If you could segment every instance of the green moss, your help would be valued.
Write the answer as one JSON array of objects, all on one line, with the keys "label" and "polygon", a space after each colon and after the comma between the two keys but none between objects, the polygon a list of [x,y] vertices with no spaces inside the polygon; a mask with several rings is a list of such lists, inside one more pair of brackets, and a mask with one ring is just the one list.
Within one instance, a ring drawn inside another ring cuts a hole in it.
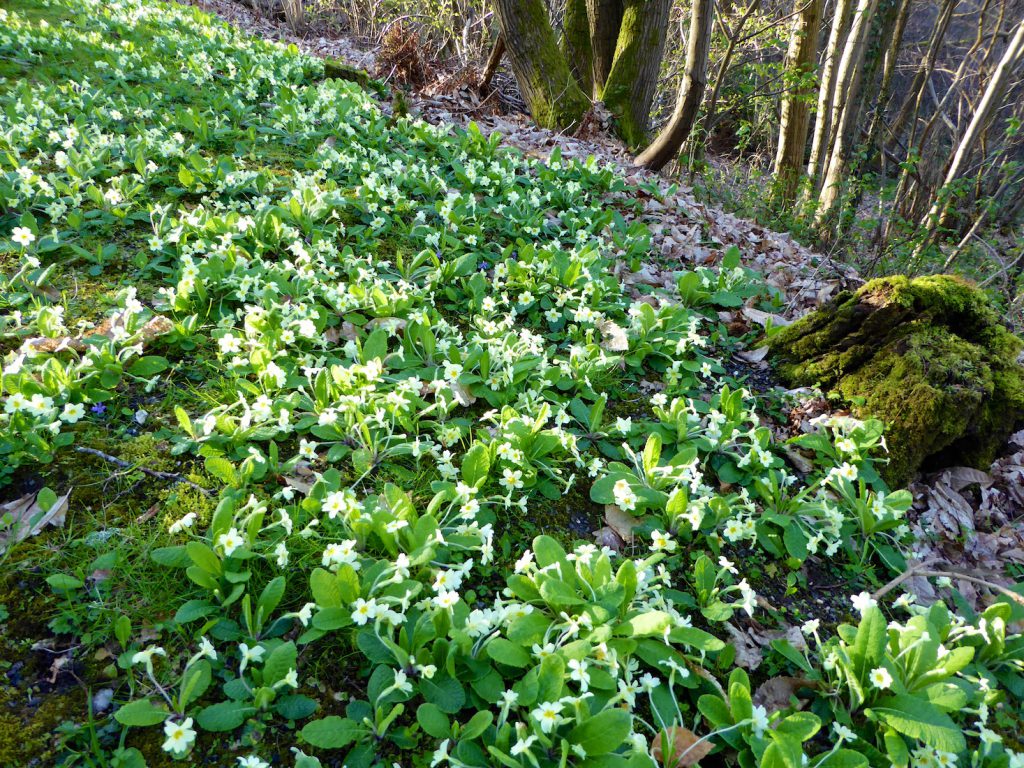
[{"label": "green moss", "polygon": [[1012,428],[1024,418],[1024,370],[1015,362],[1023,344],[999,324],[995,311],[981,291],[961,279],[942,275],[911,279],[901,276],[872,281],[855,293],[843,293],[830,304],[779,333],[771,342],[780,377],[793,386],[820,386],[855,404],[858,413],[884,419],[889,425],[890,464],[884,474],[891,484],[905,484],[917,469],[961,463],[987,468]]}]

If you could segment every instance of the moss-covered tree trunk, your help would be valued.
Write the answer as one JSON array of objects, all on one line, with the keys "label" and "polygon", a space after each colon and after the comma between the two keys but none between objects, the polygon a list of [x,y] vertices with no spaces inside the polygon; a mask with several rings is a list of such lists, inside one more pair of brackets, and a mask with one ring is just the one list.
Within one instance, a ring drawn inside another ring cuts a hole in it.
[{"label": "moss-covered tree trunk", "polygon": [[943,275],[921,278],[892,277],[871,281],[855,294],[847,293],[778,333],[770,342],[779,377],[792,386],[820,386],[852,403],[857,416],[878,418],[888,423],[889,464],[881,474],[891,486],[906,484],[917,470],[964,464],[987,468],[1010,433],[1024,418],[1024,369],[1016,362],[1022,343],[998,323],[998,317],[982,291],[957,278]]},{"label": "moss-covered tree trunk", "polygon": [[534,120],[540,126],[557,130],[564,130],[577,124],[590,107],[590,99],[580,88],[559,48],[557,40],[548,18],[547,10],[542,0],[494,0],[494,6],[506,44],[509,61]]},{"label": "moss-covered tree trunk", "polygon": [[600,97],[614,62],[624,11],[624,0],[586,0],[592,56],[592,95],[596,98]]},{"label": "moss-covered tree trunk", "polygon": [[803,168],[810,117],[810,101],[814,93],[813,74],[821,15],[822,0],[809,0],[794,19],[785,68],[790,87],[782,99],[779,140],[774,166],[774,171],[782,199],[791,203],[794,199]]},{"label": "moss-covered tree trunk", "polygon": [[650,113],[660,70],[672,0],[627,0],[621,23],[613,64],[600,97],[615,117],[619,134],[631,147],[645,144],[649,127]]},{"label": "moss-covered tree trunk", "polygon": [[683,81],[681,85],[674,111],[668,123],[656,139],[634,161],[634,165],[652,170],[659,170],[674,158],[689,134],[696,120],[707,81],[707,71],[714,16],[714,0],[693,0]]},{"label": "moss-covered tree trunk", "polygon": [[560,47],[574,76],[584,93],[593,94],[592,52],[587,5],[586,0],[567,0],[564,11]]}]

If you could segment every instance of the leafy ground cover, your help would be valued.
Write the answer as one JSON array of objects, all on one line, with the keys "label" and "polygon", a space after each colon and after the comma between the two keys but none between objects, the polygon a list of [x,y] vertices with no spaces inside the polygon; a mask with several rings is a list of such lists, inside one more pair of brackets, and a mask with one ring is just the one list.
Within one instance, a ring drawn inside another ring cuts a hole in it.
[{"label": "leafy ground cover", "polygon": [[0,764],[142,765],[684,766],[701,760],[770,768],[969,765],[1018,768],[1024,639],[1012,630],[1024,613],[1010,592],[978,614],[959,600],[925,606],[881,583],[906,569],[908,492],[886,488],[876,469],[884,458],[882,424],[825,418],[818,433],[780,442],[771,424],[781,405],[770,391],[755,392],[728,361],[744,339],[731,338],[718,310],[775,300],[732,250],[718,268],[679,273],[671,292],[646,286],[638,297],[611,274],[614,260],[641,269],[651,234],[624,216],[657,190],[637,190],[599,163],[528,158],[475,131],[435,126],[390,111],[358,85],[324,77],[323,62],[242,35],[194,9],[146,1],[11,2],[0,8],[2,255],[0,481],[4,486]]}]

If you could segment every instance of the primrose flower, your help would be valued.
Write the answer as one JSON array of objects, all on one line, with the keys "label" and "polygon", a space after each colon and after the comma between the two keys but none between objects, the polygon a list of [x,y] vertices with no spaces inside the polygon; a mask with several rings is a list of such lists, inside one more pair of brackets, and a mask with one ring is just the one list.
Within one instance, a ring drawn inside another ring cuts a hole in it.
[{"label": "primrose flower", "polygon": [[637,501],[637,496],[632,490],[629,481],[623,478],[617,481],[613,487],[613,494],[617,506],[626,511],[631,511],[635,509]]},{"label": "primrose flower", "polygon": [[531,712],[531,716],[537,721],[540,726],[543,733],[548,734],[565,719],[559,716],[563,708],[563,704],[559,702],[543,702]]},{"label": "primrose flower", "polygon": [[753,709],[751,717],[752,721],[751,726],[755,735],[759,738],[763,736],[769,725],[769,720],[766,708],[760,705],[756,705]]},{"label": "primrose flower", "polygon": [[168,529],[169,534],[174,535],[186,529],[191,529],[196,520],[197,516],[195,512],[189,512],[180,519],[171,524]]},{"label": "primrose flower", "polygon": [[888,670],[883,667],[872,669],[869,676],[871,683],[876,689],[883,690],[890,688],[894,680]]},{"label": "primrose flower", "polygon": [[267,762],[255,755],[251,755],[249,756],[237,758],[240,768],[270,768],[270,766]]},{"label": "primrose flower", "polygon": [[854,607],[862,616],[871,608],[877,606],[877,602],[866,592],[862,592],[850,599]]},{"label": "primrose flower", "polygon": [[31,244],[37,238],[30,229],[26,227],[15,227],[12,232],[11,236],[11,240],[20,245],[24,248]]},{"label": "primrose flower", "polygon": [[521,470],[513,470],[506,467],[503,471],[503,475],[499,483],[509,491],[522,488],[523,486],[522,478],[523,474]]},{"label": "primrose flower", "polygon": [[447,610],[451,610],[459,602],[460,598],[459,593],[452,591],[447,591],[441,590],[431,601],[438,607]]},{"label": "primrose flower", "polygon": [[359,598],[353,605],[353,610],[351,616],[352,620],[359,626],[363,626],[369,621],[376,618],[378,613],[378,607],[375,600],[372,597],[369,601]]},{"label": "primrose flower", "polygon": [[677,547],[677,543],[672,539],[670,534],[654,530],[651,534],[652,542],[651,549],[655,551],[666,551],[670,552],[675,551]]},{"label": "primrose flower", "polygon": [[73,424],[77,423],[85,414],[85,408],[84,404],[78,403],[66,403],[59,418],[66,423]]},{"label": "primrose flower", "polygon": [[150,646],[144,650],[135,653],[132,657],[131,661],[133,665],[141,663],[145,664],[148,675],[153,675],[153,658],[158,655],[166,657],[166,652],[162,647],[156,646]]},{"label": "primrose flower", "polygon": [[849,728],[839,723],[833,723],[833,728],[839,743],[843,743],[847,741],[855,741],[857,738],[856,734]]},{"label": "primrose flower", "polygon": [[176,757],[181,757],[185,755],[195,741],[196,732],[193,728],[193,719],[189,717],[178,723],[170,719],[166,720],[164,724],[164,730],[166,738],[162,746],[163,750],[170,753]]},{"label": "primrose flower", "polygon": [[235,551],[244,545],[244,539],[236,528],[232,527],[228,532],[218,536],[217,541],[217,545],[221,547],[226,557],[230,557]]},{"label": "primrose flower", "polygon": [[529,751],[530,747],[537,741],[538,737],[535,735],[530,735],[524,739],[520,737],[512,747],[510,751],[511,755],[516,756],[520,755]]}]

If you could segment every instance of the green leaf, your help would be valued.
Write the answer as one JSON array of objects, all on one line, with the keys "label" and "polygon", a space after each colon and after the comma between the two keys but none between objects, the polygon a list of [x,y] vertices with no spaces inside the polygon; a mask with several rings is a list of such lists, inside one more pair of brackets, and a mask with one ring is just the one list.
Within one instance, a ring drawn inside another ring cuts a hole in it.
[{"label": "green leaf", "polygon": [[883,658],[888,639],[887,630],[887,623],[880,609],[875,605],[866,610],[858,626],[854,641],[850,650],[850,656],[859,674],[862,675],[864,671],[877,665]]},{"label": "green leaf", "polygon": [[464,455],[461,470],[464,482],[469,486],[479,488],[486,482],[490,467],[490,452],[487,446],[479,442],[475,442]]},{"label": "green leaf", "polygon": [[136,359],[128,369],[128,373],[135,376],[146,378],[150,377],[165,370],[170,366],[169,362],[166,358],[158,356],[144,356]]},{"label": "green leaf", "polygon": [[615,627],[614,631],[615,635],[630,637],[643,637],[662,634],[665,629],[671,624],[671,617],[663,611],[649,611],[632,617]]},{"label": "green leaf", "polygon": [[929,746],[942,751],[957,753],[966,748],[966,742],[961,730],[949,716],[930,703],[911,695],[899,694],[880,699],[877,704],[866,712],[869,716],[886,724],[900,733],[921,740]]},{"label": "green leaf", "polygon": [[513,667],[524,668],[530,665],[531,659],[530,655],[524,648],[501,637],[497,637],[491,640],[486,647],[489,657],[495,661]]},{"label": "green leaf", "polygon": [[319,705],[314,699],[303,695],[295,694],[292,694],[283,696],[276,700],[274,708],[277,713],[288,720],[299,720],[308,717],[315,712]]},{"label": "green leaf", "polygon": [[416,718],[422,729],[429,735],[435,738],[447,738],[451,732],[451,724],[447,715],[435,704],[428,702],[419,706],[416,713]]},{"label": "green leaf", "polygon": [[571,731],[568,738],[571,743],[581,745],[588,757],[607,754],[623,744],[631,729],[632,717],[628,711],[616,707],[605,710],[586,720]]},{"label": "green leaf", "polygon": [[476,738],[484,733],[491,724],[493,720],[493,714],[489,711],[479,711],[461,728],[460,738],[468,740]]},{"label": "green leaf", "polygon": [[150,699],[140,699],[128,703],[119,708],[113,717],[124,726],[137,726],[142,727],[155,725],[164,722],[169,713],[165,708],[156,706]]},{"label": "green leaf", "polygon": [[213,732],[224,732],[232,730],[242,725],[247,717],[257,711],[254,707],[244,707],[234,701],[225,701],[207,707],[200,711],[196,717],[198,724],[205,730]]},{"label": "green leaf", "polygon": [[75,577],[68,574],[58,573],[47,577],[46,581],[55,592],[69,592],[80,588],[84,586],[83,581]]},{"label": "green leaf", "polygon": [[286,583],[285,576],[277,576],[268,583],[263,590],[257,602],[257,607],[262,613],[263,619],[267,619],[280,602],[284,594]]},{"label": "green leaf", "polygon": [[237,475],[233,465],[228,459],[221,457],[207,457],[205,460],[205,468],[208,473],[228,485],[234,485],[237,479]]},{"label": "green leaf", "polygon": [[294,642],[290,641],[277,646],[266,659],[263,670],[263,685],[272,685],[282,680],[292,670],[297,668],[297,650]]},{"label": "green leaf", "polygon": [[436,705],[444,712],[453,714],[459,711],[465,703],[466,696],[463,688],[459,682],[445,675],[436,674],[433,679],[422,678],[419,682],[419,688],[425,700]]},{"label": "green leaf", "polygon": [[358,725],[351,720],[337,716],[331,716],[310,722],[303,727],[300,733],[303,739],[313,746],[322,749],[340,749],[350,744],[357,739],[361,731]]},{"label": "green leaf", "polygon": [[188,705],[202,697],[212,682],[212,671],[210,665],[205,659],[201,659],[189,667],[182,676],[181,691],[179,695],[179,710],[185,711]]}]

